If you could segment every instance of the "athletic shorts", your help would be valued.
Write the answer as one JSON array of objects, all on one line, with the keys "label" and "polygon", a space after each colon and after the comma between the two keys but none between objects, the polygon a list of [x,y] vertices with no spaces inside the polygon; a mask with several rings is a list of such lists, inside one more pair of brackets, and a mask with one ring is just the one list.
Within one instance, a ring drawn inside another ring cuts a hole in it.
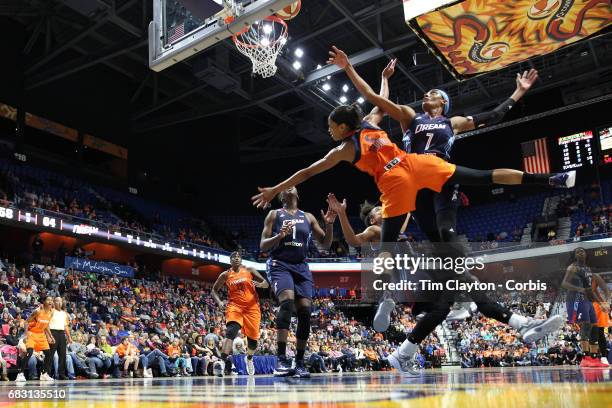
[{"label": "athletic shorts", "polygon": [[602,308],[600,303],[598,302],[593,302],[593,306],[596,318],[596,323],[597,327],[601,327],[606,328],[610,326],[610,319],[609,312],[607,312]]},{"label": "athletic shorts", "polygon": [[51,349],[50,348],[46,335],[43,333],[28,332],[26,338],[26,348],[31,348],[38,352]]},{"label": "athletic shorts", "polygon": [[434,155],[422,154],[407,154],[398,164],[378,179],[377,184],[382,194],[381,197],[383,218],[389,218],[402,215],[416,210],[416,197],[419,190],[427,188],[436,192],[440,192],[447,181],[455,172],[456,166]]},{"label": "athletic shorts", "polygon": [[267,260],[267,277],[271,284],[272,289],[277,298],[282,291],[287,290],[293,290],[296,296],[305,298],[312,299],[314,286],[312,274],[307,264],[303,263],[294,264],[272,259]]},{"label": "athletic shorts", "polygon": [[248,307],[244,307],[230,302],[227,306],[226,315],[226,323],[235,322],[239,324],[243,333],[246,337],[254,340],[258,340],[260,336],[261,313],[259,305],[258,303]]},{"label": "athletic shorts", "polygon": [[588,323],[595,324],[597,321],[597,317],[592,302],[583,297],[582,293],[575,293],[574,296],[568,295],[566,305],[569,323]]}]

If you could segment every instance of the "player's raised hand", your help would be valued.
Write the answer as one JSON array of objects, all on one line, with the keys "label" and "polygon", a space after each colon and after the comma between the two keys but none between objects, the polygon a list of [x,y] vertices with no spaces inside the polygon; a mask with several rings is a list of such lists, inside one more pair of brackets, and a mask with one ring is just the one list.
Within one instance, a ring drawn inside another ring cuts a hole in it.
[{"label": "player's raised hand", "polygon": [[347,204],[346,199],[344,199],[342,203],[339,202],[336,197],[333,193],[329,193],[328,196],[327,201],[331,210],[338,214],[346,212]]},{"label": "player's raised hand", "polygon": [[283,239],[287,236],[291,235],[292,233],[293,226],[290,224],[286,224],[282,226],[278,234],[281,239]]},{"label": "player's raised hand", "polygon": [[394,74],[395,70],[395,66],[397,62],[396,58],[390,61],[385,68],[382,73],[382,76],[387,79],[388,79]]},{"label": "player's raised hand", "polygon": [[327,210],[325,213],[322,209],[321,212],[322,217],[326,224],[332,224],[334,223],[337,216],[337,213],[333,211],[329,206]]},{"label": "player's raised hand", "polygon": [[349,65],[349,60],[347,54],[343,51],[339,49],[335,46],[332,46],[332,50],[329,53],[329,58],[327,62],[329,64],[336,64],[339,68],[344,69]]},{"label": "player's raised hand", "polygon": [[523,92],[527,92],[535,82],[538,77],[538,71],[534,69],[530,69],[529,71],[525,71],[521,74],[522,73],[517,73],[516,83],[517,85],[517,90]]},{"label": "player's raised hand", "polygon": [[270,206],[272,201],[276,195],[274,189],[269,187],[265,188],[258,187],[259,194],[257,194],[251,197],[252,202],[254,207],[264,209]]}]

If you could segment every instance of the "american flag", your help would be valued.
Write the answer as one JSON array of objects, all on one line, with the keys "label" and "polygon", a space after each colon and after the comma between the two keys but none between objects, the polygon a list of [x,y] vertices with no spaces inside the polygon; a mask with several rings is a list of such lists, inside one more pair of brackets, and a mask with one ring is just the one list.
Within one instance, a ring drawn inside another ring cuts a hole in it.
[{"label": "american flag", "polygon": [[531,173],[550,173],[550,169],[547,142],[546,138],[542,138],[526,142],[521,144],[522,152],[523,156],[524,170]]},{"label": "american flag", "polygon": [[185,21],[182,21],[173,27],[168,30],[168,43],[172,43],[177,40],[181,37],[185,35]]}]

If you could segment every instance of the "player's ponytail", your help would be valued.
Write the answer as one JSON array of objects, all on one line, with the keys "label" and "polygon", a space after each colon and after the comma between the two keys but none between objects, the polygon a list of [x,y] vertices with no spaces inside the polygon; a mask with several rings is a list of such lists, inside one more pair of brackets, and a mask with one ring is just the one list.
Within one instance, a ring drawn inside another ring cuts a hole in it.
[{"label": "player's ponytail", "polygon": [[358,103],[354,103],[350,105],[342,105],[335,108],[330,114],[329,119],[336,123],[337,125],[346,124],[350,130],[355,130],[361,127],[361,122],[363,118],[363,113]]}]

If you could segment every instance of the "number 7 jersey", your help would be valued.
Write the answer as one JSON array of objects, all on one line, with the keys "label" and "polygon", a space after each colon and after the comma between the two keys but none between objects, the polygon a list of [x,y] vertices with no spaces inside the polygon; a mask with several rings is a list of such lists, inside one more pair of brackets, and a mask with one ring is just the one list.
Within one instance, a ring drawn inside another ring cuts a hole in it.
[{"label": "number 7 jersey", "polygon": [[422,154],[425,153],[432,153],[446,160],[450,160],[450,152],[455,139],[454,133],[450,119],[443,116],[432,118],[426,113],[415,116],[410,127],[404,134],[403,138],[404,146],[404,150],[410,153]]},{"label": "number 7 jersey", "polygon": [[276,217],[272,232],[273,236],[279,233],[283,226],[288,225],[292,227],[290,234],[285,237],[271,252],[271,258],[290,263],[303,263],[308,254],[308,250],[312,236],[312,228],[308,219],[303,211],[299,210],[293,215],[283,209],[276,210]]}]

